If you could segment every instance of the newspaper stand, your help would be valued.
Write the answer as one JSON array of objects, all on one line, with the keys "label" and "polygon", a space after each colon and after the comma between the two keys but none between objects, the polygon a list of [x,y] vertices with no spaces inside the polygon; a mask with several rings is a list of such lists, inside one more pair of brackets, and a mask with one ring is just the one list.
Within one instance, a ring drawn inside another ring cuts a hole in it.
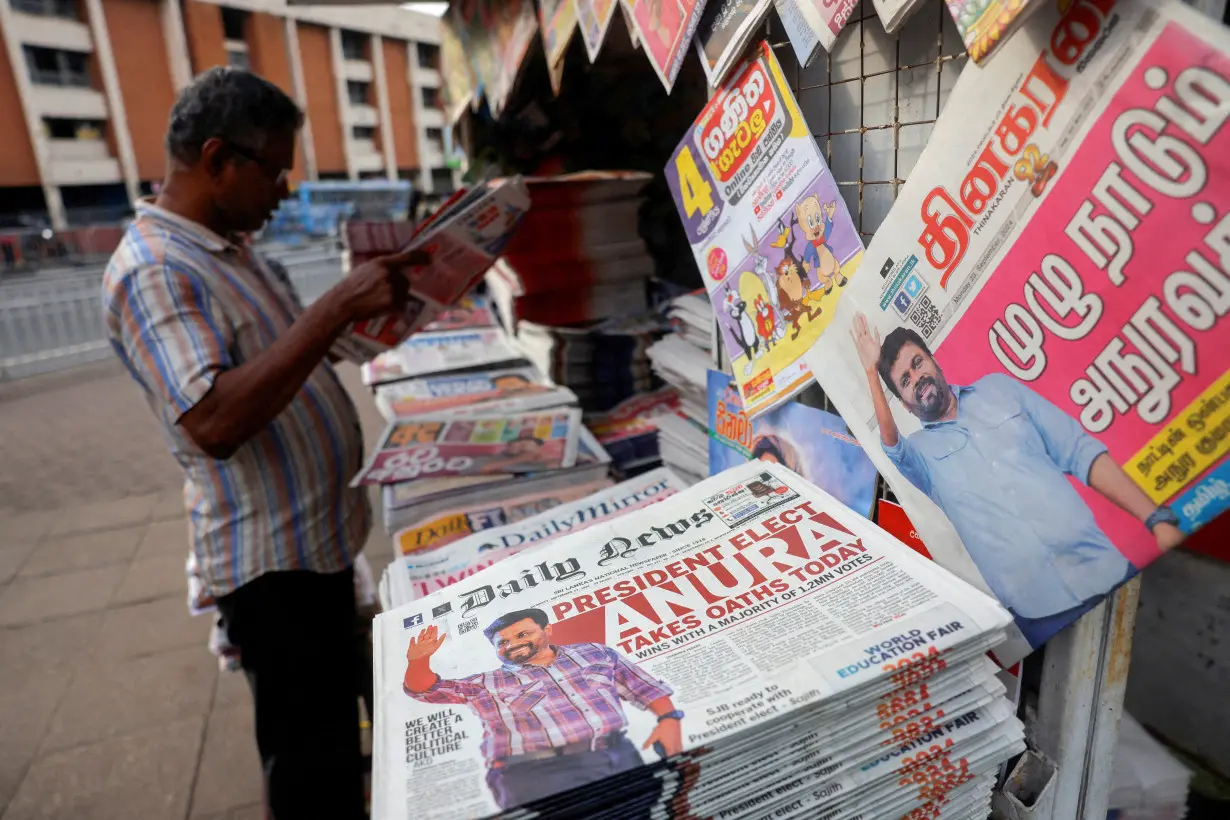
[{"label": "newspaper stand", "polygon": [[[869,1],[863,0],[830,53],[820,55],[809,68],[800,67],[775,15],[770,15],[761,35],[771,43],[865,243],[875,233],[921,153],[967,55],[943,1],[932,0],[910,17],[896,36],[886,36]],[[1021,757],[995,795],[993,817],[1014,820],[1089,820],[1107,815],[1115,746],[1129,668],[1140,582],[1137,577],[1024,662],[1019,710],[1032,749]],[[1185,0],[1217,21],[1223,18],[1227,0]],[[715,322],[714,368],[728,369]],[[892,497],[881,480],[880,496]],[[461,129],[466,132],[470,124],[462,117]]]}]

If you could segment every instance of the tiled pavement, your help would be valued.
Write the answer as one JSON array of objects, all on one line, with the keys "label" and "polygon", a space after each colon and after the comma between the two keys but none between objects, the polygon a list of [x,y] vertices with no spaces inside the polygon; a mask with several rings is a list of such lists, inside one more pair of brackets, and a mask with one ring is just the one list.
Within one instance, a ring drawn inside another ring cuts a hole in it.
[{"label": "tiled pavement", "polygon": [[[241,676],[220,672],[207,649],[208,619],[188,616],[183,568],[187,547],[178,474],[148,412],[125,374],[111,364],[63,376],[0,386],[0,819],[70,818],[74,820],[195,819],[257,820],[263,816],[249,692]],[[379,420],[353,369],[342,374],[357,399],[369,437],[379,430]],[[376,572],[389,549],[377,533],[368,553]]]}]

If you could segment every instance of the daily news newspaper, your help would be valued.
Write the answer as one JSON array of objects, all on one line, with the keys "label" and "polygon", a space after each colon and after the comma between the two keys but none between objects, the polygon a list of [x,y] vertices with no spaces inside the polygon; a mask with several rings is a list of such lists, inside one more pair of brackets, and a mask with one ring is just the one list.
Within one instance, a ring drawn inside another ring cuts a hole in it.
[{"label": "daily news newspaper", "polygon": [[[924,558],[780,465],[751,461],[655,504],[524,552],[466,579],[377,618],[375,761],[380,773],[373,796],[373,817],[438,819],[488,816],[501,810],[489,778],[510,757],[524,760],[567,744],[566,731],[593,734],[622,730],[644,764],[714,748],[714,743],[806,707],[840,706],[851,691],[882,694],[920,681],[958,659],[974,661],[998,639],[1011,618],[995,601]],[[547,698],[557,687],[518,670],[547,646],[566,661],[552,665],[613,681],[601,706],[584,711],[587,728],[554,720]],[[678,718],[681,734],[667,738],[655,729],[664,713]],[[579,772],[577,786],[595,775]]]},{"label": "daily news newspaper", "polygon": [[401,593],[394,592],[393,598],[398,604],[423,597],[472,575],[483,569],[533,546],[543,544],[555,538],[583,530],[609,519],[664,500],[685,488],[685,484],[667,468],[658,468],[616,485],[504,526],[479,531],[445,546],[412,552],[397,560],[389,570],[398,576],[390,585]]},{"label": "daily news newspaper", "polygon": [[664,170],[713,307],[724,345],[748,415],[753,417],[794,395],[813,380],[803,356],[830,322],[848,282],[861,261],[864,248],[841,195],[768,43],[762,42],[755,58],[739,67],[706,106]]},{"label": "daily news newspaper", "polygon": [[1230,100],[1230,32],[1180,3],[1152,0],[1076,0],[1064,17],[1050,8],[1036,12],[985,68],[965,68],[923,154],[868,251],[831,325],[806,358],[826,392],[889,483],[937,562],[997,597],[1016,617],[1022,637],[996,657],[1009,664],[1099,602],[1107,593],[1230,505],[1230,324]]},{"label": "daily news newspaper", "polygon": [[[421,249],[432,255],[429,265],[407,269],[410,294],[406,307],[401,314],[358,322],[335,345],[333,353],[360,365],[394,347],[422,328],[441,310],[455,303],[473,289],[497,258],[530,205],[528,190],[521,178],[511,178],[482,184],[442,209],[405,246],[410,249]],[[352,264],[368,255],[368,245],[382,244],[384,236],[348,233],[349,248]]]}]

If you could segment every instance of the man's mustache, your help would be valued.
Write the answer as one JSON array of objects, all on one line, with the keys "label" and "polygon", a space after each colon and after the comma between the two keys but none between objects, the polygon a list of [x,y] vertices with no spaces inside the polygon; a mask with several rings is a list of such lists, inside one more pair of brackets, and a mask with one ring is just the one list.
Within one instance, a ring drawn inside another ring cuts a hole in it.
[{"label": "man's mustache", "polygon": [[922,403],[922,391],[928,386],[934,386],[938,389],[938,382],[934,377],[928,376],[924,376],[917,381],[915,388],[915,398],[917,403]]}]

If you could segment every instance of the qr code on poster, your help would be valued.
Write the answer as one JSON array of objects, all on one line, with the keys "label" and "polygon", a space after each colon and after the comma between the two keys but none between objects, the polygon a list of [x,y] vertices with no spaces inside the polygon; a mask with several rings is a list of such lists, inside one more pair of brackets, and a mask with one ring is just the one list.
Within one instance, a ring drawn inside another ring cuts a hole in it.
[{"label": "qr code on poster", "polygon": [[459,622],[457,629],[458,635],[464,635],[478,628],[478,622],[477,618],[472,618]]},{"label": "qr code on poster", "polygon": [[940,318],[940,312],[927,295],[923,295],[918,301],[910,314],[909,319],[918,329],[924,339],[929,340],[937,330]]}]

